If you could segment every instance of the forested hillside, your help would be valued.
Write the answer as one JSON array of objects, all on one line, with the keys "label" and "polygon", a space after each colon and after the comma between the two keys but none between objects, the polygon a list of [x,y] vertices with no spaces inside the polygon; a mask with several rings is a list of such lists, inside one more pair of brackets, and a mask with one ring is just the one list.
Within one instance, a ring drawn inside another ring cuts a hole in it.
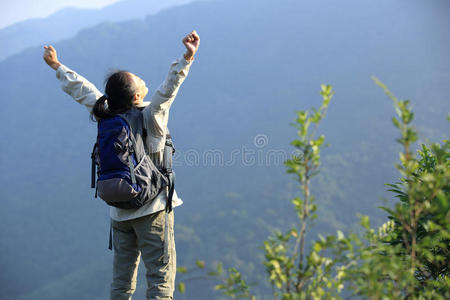
[{"label": "forested hillside", "polygon": [[[298,110],[316,106],[320,101],[319,91],[321,83],[333,84],[336,93],[321,127],[330,146],[323,151],[321,173],[312,184],[320,208],[313,233],[347,230],[357,223],[357,212],[370,215],[376,224],[385,220],[377,208],[386,194],[384,184],[397,178],[394,166],[399,148],[394,142],[396,136],[391,125],[392,105],[370,78],[372,74],[380,78],[399,96],[412,100],[420,136],[435,141],[442,139],[449,130],[446,116],[450,108],[450,40],[447,35],[449,4],[445,1],[367,1],[226,0],[194,3],[164,11],[147,19],[117,23],[108,22],[82,31],[74,38],[54,44],[61,61],[95,83],[101,90],[105,74],[112,68],[125,68],[145,79],[151,93],[163,79],[171,61],[183,53],[181,38],[193,28],[201,35],[201,46],[191,70],[171,110],[169,125],[176,147],[177,192],[185,203],[175,210],[178,265],[192,265],[198,257],[208,262],[222,261],[228,266],[234,265],[244,271],[251,282],[259,282],[262,275],[260,242],[275,228],[284,229],[295,220],[290,200],[299,190],[281,162],[293,149],[288,145],[295,135],[295,129],[289,125]],[[2,93],[1,128],[3,150],[0,158],[2,189],[0,260],[0,299],[106,299],[110,283],[112,254],[107,250],[109,230],[109,210],[90,190],[90,153],[96,134],[96,124],[90,120],[86,110],[61,91],[53,70],[49,69],[42,60],[42,47],[34,47],[0,62],[0,73]],[[190,281],[186,296],[177,295],[176,299],[213,299],[212,281]],[[144,296],[145,280],[141,273],[136,299]],[[272,159],[276,151],[281,161]]]}]

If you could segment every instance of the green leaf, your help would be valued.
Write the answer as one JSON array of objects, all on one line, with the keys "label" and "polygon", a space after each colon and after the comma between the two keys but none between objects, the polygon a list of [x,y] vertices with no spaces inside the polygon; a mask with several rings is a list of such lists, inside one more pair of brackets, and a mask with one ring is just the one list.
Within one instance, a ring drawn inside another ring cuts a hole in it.
[{"label": "green leaf", "polygon": [[370,227],[370,221],[368,216],[362,216],[360,220],[360,221],[361,227],[362,225],[365,229],[369,229]]},{"label": "green leaf", "polygon": [[178,283],[177,288],[180,293],[183,294],[185,293],[185,284],[183,282],[179,282],[181,283]]},{"label": "green leaf", "polygon": [[322,135],[317,139],[315,141],[315,145],[320,147],[323,143],[325,139],[325,137],[326,136]]},{"label": "green leaf", "polygon": [[281,271],[281,267],[278,261],[275,260],[271,260],[270,262],[277,271]]},{"label": "green leaf", "polygon": [[219,275],[223,273],[223,267],[222,263],[218,263],[217,266],[217,274],[219,274]]},{"label": "green leaf", "polygon": [[291,145],[296,146],[294,147],[301,148],[305,146],[305,145],[304,141],[298,140],[293,140],[291,143]]},{"label": "green leaf", "polygon": [[320,258],[317,254],[316,252],[312,252],[310,255],[310,257],[309,257],[311,261],[313,264],[317,264],[319,262]]},{"label": "green leaf", "polygon": [[291,230],[290,233],[293,237],[297,238],[298,237],[298,233],[296,229],[295,228]]},{"label": "green leaf", "polygon": [[395,127],[400,128],[401,127],[400,123],[397,118],[393,117],[392,120],[393,123]]},{"label": "green leaf", "polygon": [[385,211],[391,215],[393,216],[397,214],[391,209],[383,206],[382,206],[377,207]]},{"label": "green leaf", "polygon": [[205,262],[200,260],[197,260],[196,263],[197,267],[201,269],[203,269],[205,266]]},{"label": "green leaf", "polygon": [[182,273],[187,273],[187,268],[185,267],[177,267],[177,272]]},{"label": "green leaf", "polygon": [[314,245],[314,251],[319,252],[322,250],[322,247],[320,243],[318,242],[317,241]]}]

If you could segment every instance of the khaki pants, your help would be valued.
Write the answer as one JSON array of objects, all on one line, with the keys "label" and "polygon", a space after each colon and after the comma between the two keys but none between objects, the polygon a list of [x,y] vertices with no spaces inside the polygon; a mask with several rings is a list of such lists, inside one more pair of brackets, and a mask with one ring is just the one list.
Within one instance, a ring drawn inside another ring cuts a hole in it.
[{"label": "khaki pants", "polygon": [[135,219],[120,222],[112,220],[113,234],[114,259],[113,268],[113,281],[111,287],[111,300],[130,300],[136,289],[136,283],[138,267],[141,255],[146,268],[147,290],[147,299],[173,299],[174,285],[176,270],[176,258],[175,245],[173,233],[173,220],[174,222],[173,210],[169,215],[169,263],[163,263],[165,211],[161,211],[156,213]]}]

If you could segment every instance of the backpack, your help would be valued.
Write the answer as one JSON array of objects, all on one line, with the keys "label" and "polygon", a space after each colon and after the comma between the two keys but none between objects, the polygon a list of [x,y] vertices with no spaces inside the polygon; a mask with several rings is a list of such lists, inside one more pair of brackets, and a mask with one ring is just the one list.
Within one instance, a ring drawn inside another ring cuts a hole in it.
[{"label": "backpack", "polygon": [[157,166],[145,149],[146,130],[143,126],[143,116],[140,110],[133,108],[126,112],[107,119],[98,120],[98,136],[91,155],[92,163],[92,172],[91,187],[96,189],[95,197],[99,196],[110,206],[126,209],[136,209],[151,201],[165,188],[169,187],[168,200],[166,204],[166,211],[170,212],[172,208],[172,198],[174,190],[175,175],[172,169],[172,156],[175,151],[170,134],[167,134],[162,166]]}]

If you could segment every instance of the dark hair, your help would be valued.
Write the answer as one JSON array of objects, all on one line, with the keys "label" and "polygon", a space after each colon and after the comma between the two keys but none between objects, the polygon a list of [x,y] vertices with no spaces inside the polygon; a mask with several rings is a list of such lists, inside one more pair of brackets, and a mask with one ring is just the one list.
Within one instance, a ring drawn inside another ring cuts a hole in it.
[{"label": "dark hair", "polygon": [[[132,108],[133,98],[137,92],[137,87],[131,73],[122,70],[118,70],[110,74],[105,81],[105,94],[97,100],[92,110],[92,114],[95,119],[103,119],[110,118],[120,113],[122,113]],[[105,105],[107,100],[107,106]]]}]

